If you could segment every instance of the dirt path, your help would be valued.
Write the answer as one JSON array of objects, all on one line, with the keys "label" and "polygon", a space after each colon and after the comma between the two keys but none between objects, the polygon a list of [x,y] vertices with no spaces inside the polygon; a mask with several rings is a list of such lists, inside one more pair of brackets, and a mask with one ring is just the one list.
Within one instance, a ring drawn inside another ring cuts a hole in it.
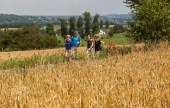
[{"label": "dirt path", "polygon": [[[8,60],[13,58],[22,59],[30,57],[36,55],[40,54],[42,56],[50,55],[54,54],[63,53],[65,52],[65,48],[58,48],[54,49],[40,50],[35,50],[23,51],[19,51],[5,52],[0,52],[0,61]],[[83,51],[87,50],[86,49],[86,47],[80,47],[80,52]],[[142,46],[142,44],[136,44],[136,46]],[[123,45],[117,45],[117,47],[123,47]],[[125,47],[130,47],[130,45],[125,45]],[[104,46],[107,47],[107,46],[108,45]]]},{"label": "dirt path", "polygon": [[[55,48],[57,49],[53,49],[41,50],[35,50],[23,51],[19,51],[5,52],[0,52],[0,61],[2,61],[14,58],[21,59],[22,59],[36,55],[40,54],[41,56],[52,55],[53,54],[64,53],[65,49],[66,48]],[[85,47],[81,47],[80,50],[81,51],[85,50]]]}]

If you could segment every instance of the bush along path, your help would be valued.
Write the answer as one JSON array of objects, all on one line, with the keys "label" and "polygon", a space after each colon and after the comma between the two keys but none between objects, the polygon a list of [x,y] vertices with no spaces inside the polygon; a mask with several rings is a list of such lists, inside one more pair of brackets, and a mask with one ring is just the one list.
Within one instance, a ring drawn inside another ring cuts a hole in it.
[{"label": "bush along path", "polygon": [[[22,59],[13,58],[2,62],[0,64],[0,70],[4,70],[0,72],[4,72],[8,70],[15,70],[17,69],[21,71],[26,69],[29,68],[34,68],[38,66],[40,67],[43,66],[53,65],[57,66],[57,64],[62,63],[67,63],[67,61],[65,57],[65,55],[64,53],[56,54],[58,53],[50,55],[43,56],[40,54],[35,54],[32,56],[28,58]],[[103,59],[109,56],[115,56],[115,59],[117,55],[124,55],[132,52],[132,50],[136,49],[128,46],[118,47],[113,47],[115,46],[110,44],[111,45],[106,48],[105,48],[101,51],[99,59]],[[79,59],[78,61],[86,60],[86,57],[85,52],[80,52],[79,55]],[[137,49],[134,51],[139,51],[143,50],[146,51],[150,49],[146,46],[142,46],[144,47],[135,48]],[[107,44],[109,45],[109,43]]]},{"label": "bush along path", "polygon": [[[4,61],[0,63],[0,70],[14,70],[18,69],[19,70],[24,70],[28,68],[34,68],[38,66],[46,66],[53,65],[57,66],[57,64],[61,63],[67,63],[67,59],[65,57],[65,53],[64,55],[63,51],[58,51],[60,52],[50,55],[42,56],[39,52],[37,55],[35,54],[32,56],[28,58],[23,59],[19,59],[15,58]],[[107,43],[107,47],[102,50],[101,51],[99,59],[103,59],[109,56],[115,56],[115,60],[117,57],[117,55],[121,55],[123,56],[129,53],[143,51],[145,52],[149,50],[153,50],[159,47],[162,43],[155,45],[139,45],[134,44],[133,40],[131,38],[131,44],[129,45],[124,45],[121,47],[116,45],[115,41],[110,38],[109,37],[109,42]],[[81,51],[79,54],[79,61],[88,59],[86,57],[85,51]],[[2,72],[4,71],[0,71]],[[91,58],[91,55],[90,56]]]}]

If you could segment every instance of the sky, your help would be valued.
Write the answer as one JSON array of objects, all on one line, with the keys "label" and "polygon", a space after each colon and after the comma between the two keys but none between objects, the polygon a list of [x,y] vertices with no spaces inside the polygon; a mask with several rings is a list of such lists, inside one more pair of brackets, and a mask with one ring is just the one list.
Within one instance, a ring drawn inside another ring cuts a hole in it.
[{"label": "sky", "polygon": [[124,5],[127,5],[122,2],[126,0],[0,0],[0,13],[7,14],[27,15],[82,15],[82,13],[86,11],[91,13],[93,15],[97,13],[101,15],[116,14],[128,14],[130,11],[131,10]]}]

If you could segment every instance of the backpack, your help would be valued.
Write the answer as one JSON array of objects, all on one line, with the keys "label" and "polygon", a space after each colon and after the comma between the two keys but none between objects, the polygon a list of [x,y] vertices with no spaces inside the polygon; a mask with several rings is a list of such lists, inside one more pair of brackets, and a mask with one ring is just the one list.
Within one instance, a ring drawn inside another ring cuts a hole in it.
[{"label": "backpack", "polygon": [[93,42],[93,46],[95,49],[95,41],[97,40],[94,40]]},{"label": "backpack", "polygon": [[[80,36],[78,36],[78,39],[80,42],[80,38],[79,40]],[[75,36],[73,36],[72,41],[73,41]]]},{"label": "backpack", "polygon": [[72,44],[72,40],[70,40],[69,43]]},{"label": "backpack", "polygon": [[[72,43],[73,41],[75,36],[72,36]],[[80,36],[78,36],[78,39],[80,43]],[[80,45],[80,44],[79,43],[79,45]]]}]

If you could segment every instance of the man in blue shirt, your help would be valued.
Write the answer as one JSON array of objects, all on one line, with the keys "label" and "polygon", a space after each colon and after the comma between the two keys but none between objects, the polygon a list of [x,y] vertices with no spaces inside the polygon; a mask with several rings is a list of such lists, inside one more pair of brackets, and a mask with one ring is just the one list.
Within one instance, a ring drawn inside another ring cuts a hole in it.
[{"label": "man in blue shirt", "polygon": [[73,57],[72,58],[74,59],[76,55],[76,59],[78,59],[79,47],[79,46],[82,41],[81,42],[81,38],[78,34],[78,31],[75,31],[74,33],[74,37],[73,35],[71,39],[73,43],[73,52],[72,50]]}]

